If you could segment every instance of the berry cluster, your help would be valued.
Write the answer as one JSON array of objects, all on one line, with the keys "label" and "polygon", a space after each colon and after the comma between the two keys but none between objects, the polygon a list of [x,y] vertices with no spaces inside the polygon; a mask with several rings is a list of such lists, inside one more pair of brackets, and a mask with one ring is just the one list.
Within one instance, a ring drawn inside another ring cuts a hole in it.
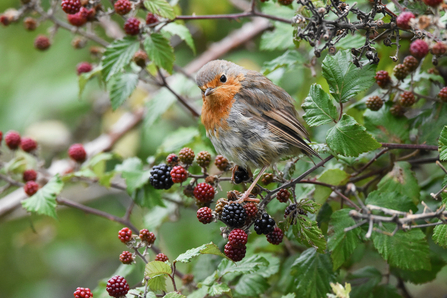
[{"label": "berry cluster", "polygon": [[228,241],[224,248],[224,252],[227,257],[236,262],[241,260],[245,257],[246,251],[246,245],[248,237],[245,231],[241,229],[235,229],[230,232],[230,233],[228,237]]},{"label": "berry cluster", "polygon": [[202,203],[209,203],[213,200],[215,193],[214,187],[209,184],[205,183],[199,183],[194,189],[194,196],[196,200]]},{"label": "berry cluster", "polygon": [[200,222],[204,224],[208,224],[212,222],[213,218],[212,210],[208,207],[203,207],[197,210],[197,217]]},{"label": "berry cluster", "polygon": [[140,240],[147,245],[151,245],[155,242],[156,238],[155,234],[146,229],[142,229],[141,231],[140,229],[139,236]]},{"label": "berry cluster", "polygon": [[233,203],[226,205],[223,209],[221,216],[222,221],[231,227],[238,228],[242,227],[244,225],[247,218],[247,214],[244,208],[241,204],[237,203]]},{"label": "berry cluster", "polygon": [[126,243],[128,243],[132,238],[132,232],[129,228],[125,227],[126,228],[121,229],[118,234],[118,238],[119,238],[121,242]]},{"label": "berry cluster", "polygon": [[120,254],[119,258],[122,263],[125,264],[131,264],[134,260],[132,253],[131,253],[128,251],[123,251],[122,254]]},{"label": "berry cluster", "polygon": [[117,275],[109,279],[107,283],[106,289],[110,296],[115,297],[121,297],[126,295],[130,289],[128,284],[125,278],[122,277]]}]

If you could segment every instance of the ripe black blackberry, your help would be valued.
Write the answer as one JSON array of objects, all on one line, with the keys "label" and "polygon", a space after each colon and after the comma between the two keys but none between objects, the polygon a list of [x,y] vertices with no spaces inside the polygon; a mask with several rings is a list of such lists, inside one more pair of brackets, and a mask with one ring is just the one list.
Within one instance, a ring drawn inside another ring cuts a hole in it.
[{"label": "ripe black blackberry", "polygon": [[140,21],[136,18],[132,17],[127,19],[124,25],[124,30],[127,35],[138,35],[140,31],[139,25],[140,27]]},{"label": "ripe black blackberry", "polygon": [[165,262],[169,260],[167,256],[163,253],[160,253],[156,255],[155,260],[156,261],[158,261]]},{"label": "ripe black blackberry", "polygon": [[151,232],[150,233],[148,229],[141,229],[139,233],[139,237],[141,241],[146,243],[147,245],[151,245],[155,242],[156,238],[155,234]]},{"label": "ripe black blackberry", "polygon": [[124,296],[128,293],[129,289],[129,286],[127,282],[123,277],[119,276],[115,276],[108,280],[106,289],[110,296],[115,297],[120,297]]},{"label": "ripe black blackberry", "polygon": [[284,213],[284,218],[287,218],[291,213],[291,216],[294,216],[296,214],[297,210],[297,206],[296,204],[292,204],[288,206],[287,206]]},{"label": "ripe black blackberry", "polygon": [[395,77],[399,80],[403,81],[407,76],[409,72],[408,68],[403,64],[399,64],[395,66],[393,70]]},{"label": "ripe black blackberry", "polygon": [[197,210],[197,217],[200,222],[204,224],[208,224],[212,222],[213,218],[212,211],[209,207],[203,207]]},{"label": "ripe black blackberry", "polygon": [[271,243],[271,244],[278,245],[282,242],[284,234],[282,230],[280,228],[276,227],[275,227],[273,231],[266,235],[267,241]]},{"label": "ripe black blackberry", "polygon": [[381,70],[377,72],[375,78],[377,84],[382,88],[387,88],[389,85],[391,81],[391,79],[387,71]]},{"label": "ripe black blackberry", "polygon": [[188,176],[188,173],[186,169],[185,169],[181,166],[174,166],[170,173],[171,178],[174,183],[181,183],[187,180]]},{"label": "ripe black blackberry", "polygon": [[197,156],[196,161],[198,165],[204,168],[208,167],[211,161],[211,155],[209,152],[205,151],[200,151]]},{"label": "ripe black blackberry", "polygon": [[412,106],[415,102],[415,98],[413,92],[409,91],[405,91],[400,95],[399,102],[403,107],[408,107]]},{"label": "ripe black blackberry", "polygon": [[245,256],[246,252],[246,247],[244,246],[240,248],[238,247],[234,247],[229,243],[228,242],[225,246],[224,251],[225,255],[229,258],[235,262],[241,261]]},{"label": "ripe black blackberry", "polygon": [[243,206],[246,211],[247,215],[248,218],[250,219],[256,217],[256,216],[258,212],[257,204],[252,202],[248,202],[250,203],[247,203]]},{"label": "ripe black blackberry", "polygon": [[132,5],[130,1],[128,0],[118,0],[114,5],[115,12],[120,15],[124,15],[128,13],[132,10]]},{"label": "ripe black blackberry", "polygon": [[247,170],[239,166],[238,166],[237,170],[234,173],[234,182],[235,184],[239,184],[243,182],[247,181],[250,179],[249,174]]},{"label": "ripe black blackberry", "polygon": [[248,236],[244,230],[240,229],[235,229],[231,231],[228,237],[228,242],[231,246],[241,248],[245,246],[247,242]]},{"label": "ripe black blackberry", "polygon": [[290,197],[290,192],[286,189],[281,189],[277,194],[276,198],[282,203],[283,203],[287,202]]},{"label": "ripe black blackberry", "polygon": [[219,170],[224,171],[226,170],[229,164],[229,162],[226,158],[221,155],[217,155],[219,156],[216,156],[215,161],[214,163]]},{"label": "ripe black blackberry", "polygon": [[207,203],[212,201],[214,197],[215,193],[215,192],[214,188],[210,185],[206,183],[199,183],[194,189],[194,195],[197,200],[203,203]]},{"label": "ripe black blackberry", "polygon": [[90,289],[88,288],[86,288],[78,287],[74,293],[75,294],[73,294],[75,298],[89,298],[93,297],[93,294],[92,294]]},{"label": "ripe black blackberry", "polygon": [[80,0],[63,0],[61,3],[62,10],[66,13],[69,14],[74,14],[80,11],[81,7],[81,3]]},{"label": "ripe black blackberry", "polygon": [[119,238],[121,242],[125,243],[129,242],[132,238],[132,232],[129,228],[125,227],[126,228],[121,229],[118,234],[118,238]]},{"label": "ripe black blackberry", "polygon": [[443,102],[447,102],[447,87],[443,87],[445,88],[442,88],[438,94],[438,96]]},{"label": "ripe black blackberry", "polygon": [[246,212],[242,205],[238,203],[233,203],[225,206],[222,212],[221,218],[223,222],[227,224],[228,226],[236,228],[239,228],[243,226],[245,222],[247,217],[247,213]]},{"label": "ripe black blackberry", "polygon": [[267,185],[273,182],[274,177],[272,173],[267,173],[263,174],[263,175],[261,180],[262,184]]},{"label": "ripe black blackberry", "polygon": [[120,261],[124,264],[131,264],[133,261],[134,260],[131,252],[127,251],[123,251],[120,255],[119,257]]},{"label": "ripe black blackberry", "polygon": [[181,162],[187,165],[191,165],[193,163],[195,156],[195,155],[192,149],[186,147],[182,149],[181,149],[179,153],[179,158]]},{"label": "ripe black blackberry", "polygon": [[261,218],[256,220],[254,226],[254,230],[255,230],[257,234],[267,234],[273,231],[276,223],[275,223],[274,219],[270,217],[267,213],[263,213],[265,214],[262,214]]},{"label": "ripe black blackberry", "polygon": [[404,115],[405,111],[405,109],[400,105],[397,104],[395,105],[390,108],[390,112],[393,116],[398,117],[402,117]]},{"label": "ripe black blackberry", "polygon": [[155,166],[151,169],[150,173],[151,175],[149,181],[152,186],[156,189],[167,189],[171,188],[174,183],[171,178],[170,171],[171,173],[172,168],[169,166],[164,164],[160,164],[160,165]]},{"label": "ripe black blackberry", "polygon": [[367,108],[373,111],[378,111],[383,105],[383,100],[378,96],[372,96],[368,98],[365,103]]},{"label": "ripe black blackberry", "polygon": [[408,72],[412,72],[416,70],[419,64],[419,61],[414,57],[410,55],[404,58],[403,63],[407,68],[410,71]]}]

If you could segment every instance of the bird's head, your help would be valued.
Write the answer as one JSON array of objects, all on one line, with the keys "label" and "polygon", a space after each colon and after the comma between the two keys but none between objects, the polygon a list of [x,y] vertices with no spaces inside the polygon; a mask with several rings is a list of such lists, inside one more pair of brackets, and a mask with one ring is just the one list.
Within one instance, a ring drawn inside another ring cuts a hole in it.
[{"label": "bird's head", "polygon": [[241,87],[241,81],[244,80],[246,71],[245,69],[231,62],[223,60],[214,60],[204,65],[199,71],[196,78],[197,85],[201,89],[203,101],[211,106],[223,104],[233,99],[235,94],[238,93]]}]

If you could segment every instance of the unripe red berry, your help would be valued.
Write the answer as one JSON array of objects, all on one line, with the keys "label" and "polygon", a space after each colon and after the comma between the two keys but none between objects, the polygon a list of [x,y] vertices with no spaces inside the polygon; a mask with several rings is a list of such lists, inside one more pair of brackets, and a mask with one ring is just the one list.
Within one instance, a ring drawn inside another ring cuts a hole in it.
[{"label": "unripe red berry", "polygon": [[214,163],[219,170],[224,171],[228,168],[229,162],[226,158],[221,155],[217,155]]},{"label": "unripe red berry", "polygon": [[398,117],[402,117],[405,113],[405,109],[400,105],[397,104],[395,105],[390,108],[390,112],[393,116]]},{"label": "unripe red berry", "polygon": [[204,168],[208,167],[211,161],[211,156],[209,152],[205,151],[200,151],[197,156],[196,161],[198,165]]},{"label": "unripe red berry", "polygon": [[87,20],[89,12],[86,8],[82,7],[79,12],[78,12],[74,14],[68,14],[67,17],[68,22],[74,26],[79,27],[80,27],[87,23]]},{"label": "unripe red berry", "polygon": [[447,51],[447,47],[445,43],[438,41],[433,45],[431,49],[431,53],[436,56],[440,56],[445,54]]},{"label": "unripe red berry", "polygon": [[21,142],[21,138],[19,133],[15,131],[9,131],[5,136],[5,142],[9,149],[13,150],[17,150]]},{"label": "unripe red berry", "polygon": [[0,23],[4,26],[6,27],[7,26],[10,24],[9,18],[5,15],[0,15]]},{"label": "unripe red berry", "polygon": [[419,65],[419,62],[415,57],[411,56],[406,56],[403,61],[403,63],[407,68],[410,72],[412,72],[416,70]]},{"label": "unripe red berry", "polygon": [[1,143],[3,139],[3,133],[4,132],[0,131],[0,146],[1,144]]},{"label": "unripe red berry", "polygon": [[69,148],[68,153],[70,158],[77,162],[81,163],[85,161],[87,156],[87,154],[82,144],[74,144]]},{"label": "unripe red berry", "polygon": [[403,12],[397,17],[396,22],[397,26],[403,29],[410,29],[410,25],[409,24],[410,20],[415,18],[415,15],[411,12]]},{"label": "unripe red berry", "polygon": [[62,0],[61,5],[62,8],[65,13],[70,14],[74,14],[78,12],[81,8],[81,4],[80,0]]},{"label": "unripe red berry", "polygon": [[413,41],[410,46],[410,52],[415,58],[420,59],[424,58],[428,53],[429,51],[429,47],[427,43],[423,40],[418,39],[414,41]]},{"label": "unripe red berry", "polygon": [[146,24],[149,25],[153,24],[158,22],[158,18],[153,14],[150,12],[149,12],[146,17]]},{"label": "unripe red berry", "polygon": [[241,261],[245,256],[246,252],[246,248],[245,246],[241,247],[234,247],[229,243],[227,243],[224,248],[224,252],[226,256],[235,262]]},{"label": "unripe red berry", "polygon": [[169,260],[167,256],[163,253],[160,253],[156,255],[155,260],[156,261],[158,261],[165,262]]},{"label": "unripe red berry", "polygon": [[381,70],[376,73],[375,79],[380,88],[387,88],[391,81],[391,79],[387,71]]},{"label": "unripe red berry", "polygon": [[151,245],[155,242],[156,238],[155,234],[146,229],[142,229],[141,231],[140,229],[139,236],[140,240],[147,243],[149,245]]},{"label": "unripe red berry", "polygon": [[30,31],[34,31],[37,27],[37,22],[34,18],[30,17],[28,17],[24,19],[24,26],[26,30]]},{"label": "unripe red berry", "polygon": [[436,7],[442,3],[444,1],[442,0],[423,0],[423,2],[427,5],[432,7]]},{"label": "unripe red berry", "polygon": [[395,66],[393,70],[395,77],[399,80],[403,81],[407,76],[409,72],[408,68],[403,64],[399,64]]},{"label": "unripe red berry", "polygon": [[124,15],[128,13],[132,10],[132,6],[130,1],[126,0],[118,0],[114,5],[115,12],[120,15]]},{"label": "unripe red berry", "polygon": [[74,297],[77,298],[92,298],[93,296],[90,289],[88,288],[86,288],[78,287],[74,293]]},{"label": "unripe red berry", "polygon": [[279,3],[283,5],[289,5],[294,2],[292,1],[294,0],[278,0],[278,4]]},{"label": "unripe red berry", "polygon": [[203,207],[197,210],[197,217],[200,222],[204,224],[208,224],[212,222],[213,218],[212,211],[209,207]]},{"label": "unripe red berry", "polygon": [[37,147],[37,144],[35,140],[34,139],[25,137],[21,139],[21,146],[22,150],[26,152],[30,152],[34,151]]},{"label": "unripe red berry", "polygon": [[129,242],[132,238],[132,232],[129,228],[125,227],[126,228],[121,229],[118,234],[118,238],[119,238],[121,242],[125,243]]},{"label": "unripe red berry", "polygon": [[405,91],[400,95],[399,102],[403,107],[408,107],[412,106],[415,102],[415,98],[413,92],[409,91]]},{"label": "unripe red berry", "polygon": [[172,181],[175,183],[181,183],[187,180],[188,176],[188,173],[186,169],[185,169],[181,166],[175,166],[171,171],[170,173]]},{"label": "unripe red berry", "polygon": [[231,246],[236,247],[242,248],[243,247],[246,245],[248,238],[248,236],[244,230],[240,229],[233,229],[230,233],[228,237],[228,242]]},{"label": "unripe red berry", "polygon": [[290,196],[290,194],[288,190],[286,189],[282,189],[278,192],[277,197],[278,201],[282,202],[283,203],[287,202]]},{"label": "unripe red berry", "polygon": [[447,87],[443,87],[445,88],[442,88],[438,94],[438,96],[443,102],[447,102]]},{"label": "unripe red berry", "polygon": [[120,261],[124,264],[130,264],[132,263],[134,259],[133,258],[132,253],[131,253],[128,251],[123,251],[120,255],[119,257]]},{"label": "unripe red berry", "polygon": [[124,296],[128,293],[129,289],[129,286],[127,282],[123,277],[119,276],[115,276],[108,280],[106,289],[110,296],[115,297],[120,297]]},{"label": "unripe red berry", "polygon": [[24,171],[23,176],[24,177],[22,177],[25,182],[32,181],[36,181],[37,177],[37,172],[35,170],[31,169]]},{"label": "unripe red berry", "polygon": [[248,219],[255,218],[258,212],[257,204],[253,203],[254,202],[250,202],[246,204],[242,207],[245,209]]},{"label": "unripe red berry", "polygon": [[195,155],[192,149],[186,147],[182,149],[181,149],[179,153],[179,158],[181,162],[187,165],[189,165],[193,163],[195,156]]},{"label": "unripe red berry", "polygon": [[39,189],[39,185],[34,181],[28,181],[24,186],[24,190],[27,195],[29,196],[33,196]]},{"label": "unripe red berry", "polygon": [[194,195],[197,200],[203,203],[207,203],[212,201],[214,197],[215,193],[215,192],[214,188],[210,185],[206,183],[199,183],[194,189]]},{"label": "unripe red berry", "polygon": [[137,19],[132,17],[126,20],[128,21],[125,22],[124,29],[125,33],[129,35],[138,35],[140,31],[139,27],[140,25],[140,21]]},{"label": "unripe red berry", "polygon": [[383,105],[383,100],[378,96],[372,96],[367,99],[365,103],[367,108],[373,111],[378,111]]},{"label": "unripe red berry", "polygon": [[271,243],[271,244],[278,245],[282,242],[284,234],[282,230],[280,228],[276,227],[275,227],[273,231],[266,235],[267,239],[267,241]]},{"label": "unripe red berry", "polygon": [[77,65],[77,74],[79,75],[83,73],[87,73],[92,71],[92,69],[93,69],[91,64],[87,62],[82,62]]},{"label": "unripe red berry", "polygon": [[39,35],[34,41],[34,45],[36,49],[43,51],[47,50],[51,45],[49,38],[43,35]]}]

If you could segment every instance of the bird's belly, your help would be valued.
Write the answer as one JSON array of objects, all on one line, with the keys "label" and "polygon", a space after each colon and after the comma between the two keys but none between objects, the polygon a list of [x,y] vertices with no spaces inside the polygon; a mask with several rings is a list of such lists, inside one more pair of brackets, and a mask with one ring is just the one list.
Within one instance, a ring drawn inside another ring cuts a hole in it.
[{"label": "bird's belly", "polygon": [[252,168],[259,168],[265,165],[269,165],[279,160],[283,155],[290,154],[294,151],[287,143],[281,141],[272,133],[264,127],[254,127],[241,129],[238,127],[230,127],[230,129],[224,129],[220,128],[218,131],[208,130],[207,134],[214,146],[217,152],[236,164],[240,166],[248,166]]}]

